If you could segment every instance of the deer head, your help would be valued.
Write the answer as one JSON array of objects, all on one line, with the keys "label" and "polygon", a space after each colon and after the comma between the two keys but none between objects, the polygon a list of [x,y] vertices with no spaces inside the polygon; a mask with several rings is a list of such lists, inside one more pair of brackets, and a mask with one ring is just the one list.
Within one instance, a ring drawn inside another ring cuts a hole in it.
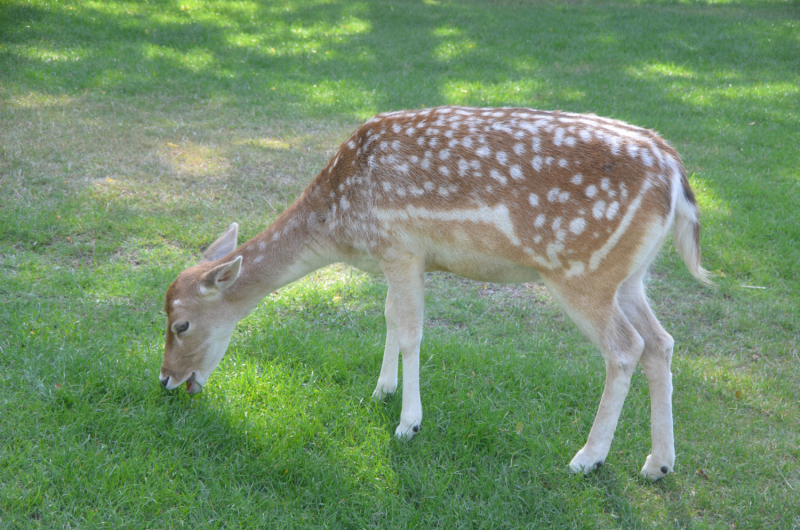
[{"label": "deer head", "polygon": [[239,275],[242,260],[241,256],[224,259],[236,249],[238,225],[234,222],[206,251],[198,264],[183,271],[166,292],[165,308],[167,323],[164,358],[160,373],[160,381],[169,391],[186,382],[188,393],[198,393],[206,383],[210,375],[222,359],[236,324],[241,316],[239,308],[227,299],[227,294]]}]

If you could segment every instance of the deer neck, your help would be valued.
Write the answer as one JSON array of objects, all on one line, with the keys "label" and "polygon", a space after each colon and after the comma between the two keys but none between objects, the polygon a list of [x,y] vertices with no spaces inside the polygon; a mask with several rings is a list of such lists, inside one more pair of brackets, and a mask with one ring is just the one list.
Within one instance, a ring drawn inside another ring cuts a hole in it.
[{"label": "deer neck", "polygon": [[239,247],[220,261],[229,261],[241,256],[242,262],[238,278],[226,293],[226,298],[240,307],[244,316],[250,313],[261,300],[276,290],[318,269],[336,261],[335,255],[320,226],[319,216],[306,197],[302,197],[286,210],[271,226]]}]

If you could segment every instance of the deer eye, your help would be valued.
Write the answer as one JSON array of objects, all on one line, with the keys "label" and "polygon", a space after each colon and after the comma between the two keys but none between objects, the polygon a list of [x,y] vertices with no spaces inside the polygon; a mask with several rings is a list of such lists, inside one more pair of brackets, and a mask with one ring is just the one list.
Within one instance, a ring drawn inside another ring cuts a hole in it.
[{"label": "deer eye", "polygon": [[186,331],[189,327],[189,323],[187,320],[176,325],[175,328],[176,333],[180,334]]}]

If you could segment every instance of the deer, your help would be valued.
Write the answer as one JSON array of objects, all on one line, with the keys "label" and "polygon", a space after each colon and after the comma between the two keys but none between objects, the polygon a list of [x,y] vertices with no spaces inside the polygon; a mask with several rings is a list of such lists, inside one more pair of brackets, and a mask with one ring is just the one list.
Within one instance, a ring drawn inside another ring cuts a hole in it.
[{"label": "deer", "polygon": [[445,106],[379,114],[365,123],[345,141],[298,199],[261,233],[238,247],[236,222],[206,249],[198,263],[181,272],[165,293],[167,325],[160,382],[168,391],[185,384],[187,393],[200,392],[223,357],[238,321],[248,315],[270,293],[326,265],[342,262],[369,273],[384,274],[388,286],[385,305],[386,339],[381,368],[372,397],[378,401],[398,391],[398,367],[402,356],[402,408],[395,436],[409,440],[419,431],[423,417],[419,379],[426,271],[448,271],[480,282],[517,283],[540,281],[578,328],[599,350],[605,362],[605,385],[587,441],[568,464],[570,472],[590,474],[605,463],[635,367],[641,365],[648,382],[651,405],[651,448],[640,475],[655,482],[675,470],[671,364],[674,340],[659,323],[648,303],[643,282],[649,266],[672,230],[674,244],[689,272],[703,284],[713,285],[710,273],[701,266],[698,208],[679,154],[655,132],[617,120],[586,114],[518,108],[478,108]]}]

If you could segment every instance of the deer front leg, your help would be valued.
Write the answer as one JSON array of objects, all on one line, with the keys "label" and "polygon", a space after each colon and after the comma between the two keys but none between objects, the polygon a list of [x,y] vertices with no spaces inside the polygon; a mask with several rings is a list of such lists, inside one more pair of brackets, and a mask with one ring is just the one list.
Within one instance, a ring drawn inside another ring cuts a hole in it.
[{"label": "deer front leg", "polygon": [[387,332],[384,354],[380,373],[376,387],[372,395],[373,400],[380,400],[390,394],[394,394],[397,388],[398,380],[399,351],[398,322],[391,289],[390,287],[387,294],[385,309],[385,316]]},{"label": "deer front leg", "polygon": [[411,438],[419,431],[422,419],[422,411],[419,382],[419,357],[422,334],[424,303],[424,264],[421,258],[414,256],[381,264],[389,285],[388,295],[391,299],[387,304],[387,342],[379,386],[385,376],[390,378],[394,374],[396,386],[397,368],[397,351],[394,346],[395,342],[402,355],[403,369],[402,406],[400,422],[395,432],[396,437]]}]

